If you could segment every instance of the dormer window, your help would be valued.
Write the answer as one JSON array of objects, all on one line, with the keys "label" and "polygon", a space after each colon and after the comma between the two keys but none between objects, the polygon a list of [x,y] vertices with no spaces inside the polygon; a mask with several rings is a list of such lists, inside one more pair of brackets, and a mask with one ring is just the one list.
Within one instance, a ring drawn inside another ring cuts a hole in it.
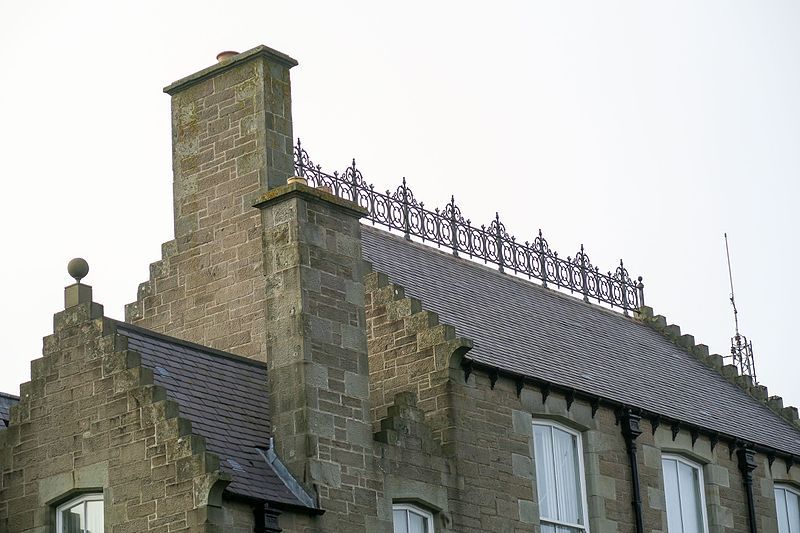
[{"label": "dormer window", "polygon": [[104,515],[103,494],[87,494],[71,500],[59,506],[56,511],[56,529],[57,533],[104,533]]}]

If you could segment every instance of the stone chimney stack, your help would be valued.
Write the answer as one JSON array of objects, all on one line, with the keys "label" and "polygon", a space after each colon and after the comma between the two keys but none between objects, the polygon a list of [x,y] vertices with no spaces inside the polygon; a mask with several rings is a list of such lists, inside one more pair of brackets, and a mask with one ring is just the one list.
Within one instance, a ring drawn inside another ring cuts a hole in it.
[{"label": "stone chimney stack", "polygon": [[172,98],[175,240],[164,246],[162,260],[151,265],[151,279],[140,286],[138,301],[126,307],[126,319],[131,323],[211,347],[268,362],[270,409],[275,451],[293,475],[315,495],[326,512],[307,527],[322,533],[379,533],[391,531],[390,507],[385,504],[382,473],[376,468],[369,403],[369,385],[360,219],[366,212],[356,204],[305,184],[303,179],[286,180],[294,172],[289,70],[297,62],[283,54],[262,46],[241,54],[222,52],[217,64],[166,87]]},{"label": "stone chimney stack", "polygon": [[137,300],[126,307],[126,321],[184,339],[264,361],[264,275],[259,212],[252,207],[252,201],[259,194],[284,184],[293,171],[293,140],[289,70],[298,63],[288,56],[263,45],[242,53],[226,52],[219,54],[217,63],[170,85],[164,89],[172,98],[174,221],[175,239],[163,245],[161,260],[151,265],[150,280],[140,285]]},{"label": "stone chimney stack", "polygon": [[225,215],[251,214],[251,200],[259,191],[281,186],[293,172],[292,148],[293,142],[289,69],[298,64],[290,57],[263,45],[243,53],[225,52],[218,55],[218,63],[169,85],[163,90],[172,96],[172,124],[174,188],[175,236],[179,239],[197,232],[209,224],[201,224],[201,219],[214,214],[212,202],[224,204],[229,210]]}]

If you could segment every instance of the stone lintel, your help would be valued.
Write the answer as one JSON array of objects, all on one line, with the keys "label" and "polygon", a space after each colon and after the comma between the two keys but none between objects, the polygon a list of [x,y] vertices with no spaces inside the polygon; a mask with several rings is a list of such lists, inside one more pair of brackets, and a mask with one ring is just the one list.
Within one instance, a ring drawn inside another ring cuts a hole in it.
[{"label": "stone lintel", "polygon": [[352,216],[360,219],[368,214],[368,210],[351,201],[341,198],[321,189],[312,187],[298,183],[291,183],[270,190],[258,196],[253,203],[253,207],[263,209],[276,203],[281,202],[289,198],[299,197],[311,202],[325,203],[338,209]]},{"label": "stone lintel", "polygon": [[82,303],[92,302],[92,287],[81,283],[77,283],[66,287],[64,295],[65,309],[68,309]]},{"label": "stone lintel", "polygon": [[173,95],[187,88],[235,67],[256,57],[262,57],[266,60],[280,64],[287,68],[291,68],[298,65],[298,61],[283,53],[263,45],[260,45],[250,50],[243,52],[174,82],[163,89],[165,93]]}]

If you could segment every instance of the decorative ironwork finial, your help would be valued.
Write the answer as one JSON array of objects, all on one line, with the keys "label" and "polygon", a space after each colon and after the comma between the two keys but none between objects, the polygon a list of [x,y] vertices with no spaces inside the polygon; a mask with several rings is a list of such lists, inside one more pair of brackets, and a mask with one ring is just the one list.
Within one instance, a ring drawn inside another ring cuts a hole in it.
[{"label": "decorative ironwork finial", "polygon": [[308,154],[302,149],[301,141],[298,137],[296,144],[294,148],[294,157],[295,175],[299,177],[306,177],[306,169],[308,165],[309,161]]},{"label": "decorative ironwork finial", "polygon": [[739,332],[738,311],[735,301],[734,289],[732,277],[732,272],[727,233],[724,234],[727,264],[729,273],[730,293],[729,299],[733,309],[735,331],[734,335],[731,339],[731,358],[734,365],[738,367],[740,375],[747,375],[752,377],[753,383],[757,383],[752,342],[748,341],[746,337]]}]

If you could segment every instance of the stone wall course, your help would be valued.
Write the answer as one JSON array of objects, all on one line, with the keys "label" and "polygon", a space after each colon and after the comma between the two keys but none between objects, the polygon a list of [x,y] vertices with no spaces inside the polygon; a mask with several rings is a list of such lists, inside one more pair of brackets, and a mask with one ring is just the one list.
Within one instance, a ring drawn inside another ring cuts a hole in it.
[{"label": "stone wall course", "polygon": [[54,321],[54,334],[45,338],[42,358],[32,362],[32,380],[21,387],[21,400],[14,409],[10,428],[2,432],[0,460],[0,530],[12,533],[52,530],[56,505],[83,491],[101,491],[104,495],[107,531],[171,531],[183,527],[187,531],[219,531],[214,524],[219,504],[208,496],[216,485],[227,483],[226,475],[218,471],[218,459],[206,452],[203,439],[191,433],[191,422],[181,418],[175,403],[166,399],[165,390],[153,385],[152,371],[140,365],[138,354],[129,350],[123,337],[116,334],[112,322],[102,316],[102,306],[85,301],[56,314]]},{"label": "stone wall course", "polygon": [[[550,391],[545,402],[541,390],[526,384],[518,395],[516,381],[475,369],[465,382],[459,356],[449,353],[450,361],[443,369],[432,362],[426,339],[441,340],[458,334],[440,327],[436,314],[424,311],[424,302],[409,297],[383,273],[371,272],[365,278],[372,407],[376,424],[376,438],[390,459],[386,470],[394,476],[427,482],[439,476],[439,487],[447,490],[448,510],[442,529],[460,531],[513,531],[539,524],[530,422],[537,418],[557,421],[582,432],[589,518],[592,531],[634,532],[630,466],[615,409],[600,406],[594,414],[590,403]],[[729,454],[728,445],[716,442],[713,451],[710,438],[681,429],[673,439],[671,426],[653,426],[647,418],[641,421],[642,435],[637,439],[639,476],[646,531],[667,531],[661,459],[662,453],[679,454],[704,465],[706,512],[710,531],[748,531],[745,492],[735,453]],[[756,483],[765,486],[756,502],[758,520],[765,531],[775,531],[775,504],[766,456],[759,454],[760,467],[754,473]],[[427,457],[441,457],[441,463],[428,462],[420,469],[421,438],[414,422],[401,420],[406,397],[418,397],[415,407],[433,445],[424,451]],[[692,347],[692,336],[678,334],[675,327],[675,338]],[[432,403],[421,398],[436,398]]]},{"label": "stone wall course", "polygon": [[174,83],[169,90],[172,96],[175,239],[162,246],[162,259],[150,265],[150,280],[140,285],[136,301],[126,306],[126,320],[142,327],[248,357],[265,360],[264,285],[262,244],[258,210],[252,209],[252,199],[263,190],[281,185],[292,172],[292,144],[289,65],[275,55],[249,52],[238,55],[233,63],[213,67],[190,83]]},{"label": "stone wall course", "polygon": [[364,210],[325,193],[296,183],[269,191],[254,202],[262,213],[264,268],[268,280],[265,285],[266,345],[269,384],[276,451],[288,468],[310,493],[316,494],[325,514],[305,521],[284,515],[278,520],[285,531],[390,531],[391,514],[379,513],[385,499],[382,475],[377,468],[369,406],[369,377],[361,259],[359,218]]}]

